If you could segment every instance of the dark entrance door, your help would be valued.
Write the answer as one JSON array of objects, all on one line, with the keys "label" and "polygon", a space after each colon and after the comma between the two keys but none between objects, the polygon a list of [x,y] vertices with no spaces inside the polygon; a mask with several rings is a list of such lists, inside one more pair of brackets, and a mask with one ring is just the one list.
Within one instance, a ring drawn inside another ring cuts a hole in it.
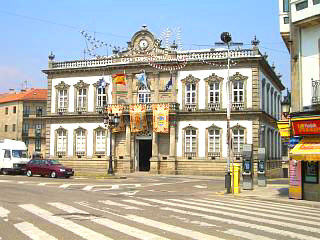
[{"label": "dark entrance door", "polygon": [[150,169],[150,159],[152,155],[152,140],[139,140],[139,171],[149,171]]}]

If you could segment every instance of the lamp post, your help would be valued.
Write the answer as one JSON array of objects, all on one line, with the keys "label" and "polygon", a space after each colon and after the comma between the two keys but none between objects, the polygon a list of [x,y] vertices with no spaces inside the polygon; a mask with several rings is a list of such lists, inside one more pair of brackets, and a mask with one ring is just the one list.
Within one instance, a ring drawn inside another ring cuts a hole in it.
[{"label": "lamp post", "polygon": [[107,112],[104,116],[104,125],[109,129],[110,143],[109,161],[109,165],[107,173],[109,174],[107,175],[114,175],[113,165],[112,158],[112,132],[113,128],[117,127],[120,121],[120,116],[119,118],[118,114],[114,114],[111,112]]},{"label": "lamp post", "polygon": [[240,46],[244,44],[240,43],[236,43],[232,42],[232,38],[230,33],[228,32],[222,32],[220,38],[222,42],[218,42],[214,44],[219,45],[227,46],[227,81],[226,85],[227,97],[228,101],[227,102],[227,143],[228,147],[227,156],[227,171],[225,177],[225,186],[227,190],[227,193],[231,193],[232,191],[233,177],[234,169],[234,160],[232,157],[232,176],[230,175],[231,169],[230,169],[231,147],[231,135],[230,120],[231,116],[232,98],[231,88],[230,75],[230,46]]}]

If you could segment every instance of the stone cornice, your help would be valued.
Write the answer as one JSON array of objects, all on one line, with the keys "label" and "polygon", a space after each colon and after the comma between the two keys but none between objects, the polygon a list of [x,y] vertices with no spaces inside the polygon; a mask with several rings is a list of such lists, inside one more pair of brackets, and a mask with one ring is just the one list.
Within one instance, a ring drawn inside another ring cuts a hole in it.
[{"label": "stone cornice", "polygon": [[58,90],[62,90],[67,89],[71,86],[67,84],[63,81],[62,81],[57,85],[54,87]]},{"label": "stone cornice", "polygon": [[212,73],[209,77],[205,78],[204,77],[204,81],[208,82],[209,83],[216,81],[223,81],[223,77],[220,77],[218,76],[214,73]]},{"label": "stone cornice", "polygon": [[248,79],[248,77],[243,75],[238,72],[235,73],[235,74],[229,77],[229,80],[232,81],[244,81]]},{"label": "stone cornice", "polygon": [[200,79],[195,77],[191,74],[189,74],[189,75],[185,77],[185,78],[180,81],[184,83],[188,83],[197,84],[200,80]]},{"label": "stone cornice", "polygon": [[79,82],[73,85],[75,88],[80,89],[84,88],[88,88],[90,84],[85,83],[83,80],[80,80]]}]

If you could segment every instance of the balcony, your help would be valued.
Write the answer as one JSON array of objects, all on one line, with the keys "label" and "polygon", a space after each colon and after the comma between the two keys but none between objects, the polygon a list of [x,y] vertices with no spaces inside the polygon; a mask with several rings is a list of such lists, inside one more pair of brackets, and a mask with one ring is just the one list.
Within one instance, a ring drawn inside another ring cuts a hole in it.
[{"label": "balcony", "polygon": [[61,114],[65,114],[67,112],[67,108],[65,107],[59,107],[58,109],[58,113]]},{"label": "balcony", "polygon": [[313,80],[312,78],[312,104],[315,105],[320,104],[320,80]]},{"label": "balcony", "polygon": [[[107,109],[113,106],[114,105],[121,105],[123,106],[123,110],[124,114],[129,114],[130,104],[107,104],[104,110],[107,111]],[[169,102],[169,109],[170,113],[175,112],[177,112],[179,109],[179,103],[173,102]],[[146,111],[152,113],[153,109],[153,105],[158,104],[166,104],[164,103],[147,103],[142,105],[146,105]]]},{"label": "balcony", "polygon": [[66,155],[66,151],[57,151],[57,156],[61,157]]},{"label": "balcony", "polygon": [[103,106],[96,106],[96,113],[103,113]]},{"label": "balcony", "polygon": [[192,112],[196,111],[196,104],[185,104],[185,110],[187,111],[191,111]]},{"label": "balcony", "polygon": [[40,111],[30,111],[26,112],[23,112],[23,117],[26,118],[40,118],[46,115],[46,112]]},{"label": "balcony", "polygon": [[86,107],[77,107],[76,110],[78,113],[83,113],[87,112],[87,111]]},{"label": "balcony", "polygon": [[220,156],[220,152],[208,152],[208,157],[212,159],[219,158]]},{"label": "balcony", "polygon": [[232,105],[232,110],[239,111],[245,110],[244,109],[244,102],[233,102]]},{"label": "balcony", "polygon": [[189,158],[196,157],[196,152],[186,152],[185,151],[184,156]]},{"label": "balcony", "polygon": [[214,103],[208,103],[208,109],[211,111],[215,111],[220,110],[220,103],[218,102]]}]

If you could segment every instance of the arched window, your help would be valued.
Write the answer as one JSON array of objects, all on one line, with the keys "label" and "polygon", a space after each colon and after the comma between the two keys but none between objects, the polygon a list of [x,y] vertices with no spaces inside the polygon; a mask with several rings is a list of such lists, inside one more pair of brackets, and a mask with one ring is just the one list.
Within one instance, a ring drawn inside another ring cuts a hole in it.
[{"label": "arched window", "polygon": [[219,157],[221,152],[221,137],[222,129],[214,125],[213,125],[206,129],[207,147],[207,157]]},{"label": "arched window", "polygon": [[104,128],[100,127],[94,130],[94,132],[95,139],[94,140],[94,151],[96,155],[104,155],[106,151],[106,130]]},{"label": "arched window", "polygon": [[151,101],[151,94],[149,89],[144,86],[140,86],[138,92],[138,103],[150,103]]},{"label": "arched window", "polygon": [[86,154],[86,130],[82,128],[79,128],[75,130],[75,154],[78,156],[82,156]]},{"label": "arched window", "polygon": [[184,156],[189,157],[196,157],[197,155],[197,146],[198,130],[195,128],[191,126],[189,126],[183,129],[184,133]]},{"label": "arched window", "polygon": [[233,126],[232,131],[233,149],[234,153],[242,153],[243,149],[243,144],[245,144],[245,128],[242,127],[238,125],[234,127]]},{"label": "arched window", "polygon": [[55,131],[55,137],[56,147],[55,151],[57,156],[65,156],[67,152],[67,130],[61,127]]}]

